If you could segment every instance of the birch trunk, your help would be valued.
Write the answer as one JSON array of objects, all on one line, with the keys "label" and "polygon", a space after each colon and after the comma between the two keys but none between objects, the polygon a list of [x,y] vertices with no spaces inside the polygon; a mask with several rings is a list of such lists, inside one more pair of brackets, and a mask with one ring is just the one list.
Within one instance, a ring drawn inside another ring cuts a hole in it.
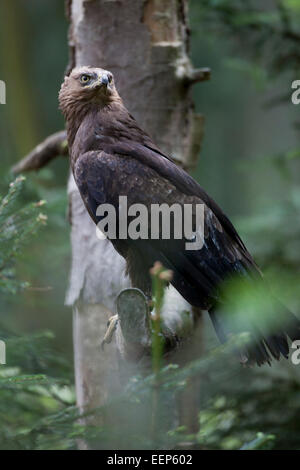
[{"label": "birch trunk", "polygon": [[[189,30],[187,16],[187,0],[72,0],[67,3],[70,22],[69,38],[70,52],[70,66],[86,65],[102,67],[114,73],[117,87],[128,109],[162,149],[176,159],[186,168],[190,168],[196,162],[202,131],[202,116],[194,114],[190,86],[195,81],[200,79],[192,68],[188,56]],[[108,396],[118,389],[116,346],[111,344],[102,351],[100,345],[104,335],[108,318],[115,309],[115,300],[120,291],[130,284],[124,273],[125,263],[108,241],[99,241],[95,235],[95,227],[84,208],[74,181],[70,178],[69,185],[72,255],[72,265],[66,302],[74,308],[74,350],[77,402],[82,411],[104,404]]]}]

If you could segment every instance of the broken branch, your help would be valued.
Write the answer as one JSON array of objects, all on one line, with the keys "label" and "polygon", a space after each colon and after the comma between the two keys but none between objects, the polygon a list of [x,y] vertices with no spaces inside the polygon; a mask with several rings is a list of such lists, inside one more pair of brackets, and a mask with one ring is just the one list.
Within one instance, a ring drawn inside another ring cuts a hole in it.
[{"label": "broken branch", "polygon": [[211,70],[208,68],[201,68],[197,69],[192,69],[189,73],[187,77],[188,80],[190,84],[194,84],[200,82],[209,80],[211,76]]},{"label": "broken branch", "polygon": [[28,171],[37,170],[47,165],[50,161],[59,156],[66,156],[68,153],[68,148],[66,131],[64,130],[55,133],[47,137],[44,141],[39,144],[26,156],[12,168],[13,173],[17,174]]}]

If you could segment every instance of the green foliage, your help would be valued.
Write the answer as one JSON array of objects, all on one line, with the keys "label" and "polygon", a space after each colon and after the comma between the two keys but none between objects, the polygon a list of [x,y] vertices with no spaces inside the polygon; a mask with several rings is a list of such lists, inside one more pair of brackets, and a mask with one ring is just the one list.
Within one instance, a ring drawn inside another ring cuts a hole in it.
[{"label": "green foliage", "polygon": [[[230,365],[220,357],[220,364],[209,371],[203,393],[205,397],[200,412],[201,427],[197,438],[202,445],[217,448],[252,449],[262,448],[289,449],[300,449],[299,406],[299,374],[298,367],[284,360],[270,368],[241,370],[231,376],[222,370]],[[259,88],[263,87],[270,105],[282,105],[281,111],[287,119],[290,102],[290,88],[292,81],[300,77],[300,5],[299,1],[285,0],[266,2],[251,0],[206,0],[202,2],[191,2],[198,13],[198,28],[213,39],[230,40],[229,58],[225,59],[226,65],[252,79]],[[255,175],[264,174],[264,184],[267,189],[274,180],[271,176],[272,171],[276,176],[277,184],[272,187],[273,196],[254,206],[253,216],[240,218],[237,224],[243,239],[247,240],[247,246],[263,270],[271,292],[299,316],[300,310],[299,287],[300,259],[300,231],[299,218],[300,208],[299,185],[299,147],[287,149],[270,156],[258,155],[241,168],[247,179],[254,177],[255,190],[250,194],[253,199],[256,190]],[[272,313],[273,308],[269,301],[269,293],[238,285],[231,285],[227,294],[229,301],[224,313],[257,315],[265,318],[266,312]],[[269,95],[277,79],[281,95],[270,100]],[[299,123],[294,128],[299,133]],[[272,117],[266,114],[266,120]]]},{"label": "green foliage", "polygon": [[[296,448],[300,445],[296,432],[290,437],[290,427],[296,425],[298,419],[297,410],[297,399],[300,387],[294,382],[291,390],[290,377],[280,377],[241,368],[233,354],[238,338],[230,343],[212,350],[205,357],[191,362],[184,367],[172,364],[146,377],[138,376],[132,378],[121,395],[110,399],[105,407],[93,410],[80,416],[73,404],[73,392],[66,380],[54,380],[44,375],[21,375],[18,369],[2,369],[3,379],[0,380],[0,392],[2,407],[0,406],[1,427],[0,438],[1,448],[64,449],[75,449],[77,439],[83,439],[95,448],[106,449],[184,448],[189,447],[204,449],[258,449],[281,448]],[[172,419],[177,396],[185,387],[188,380],[198,378],[202,381],[201,393],[202,401],[199,416],[200,431],[194,435],[188,434],[183,426],[177,427]],[[156,434],[154,437],[151,421],[153,410],[153,393],[159,393],[160,402],[156,419]],[[280,413],[287,393],[290,399],[289,407]],[[90,421],[96,423],[100,418],[105,419],[105,425],[86,424]],[[276,397],[273,396],[276,385]]]},{"label": "green foliage", "polygon": [[[9,366],[0,366],[0,449],[40,449],[40,444],[46,436],[51,440],[51,427],[47,424],[58,414],[68,417],[74,401],[74,393],[73,388],[70,384],[70,371],[68,365],[55,353],[48,348],[51,337],[47,332],[35,335],[17,337],[9,332],[4,334],[0,326],[0,336],[5,339],[9,362]],[[60,370],[63,377],[54,379],[49,376],[52,369]],[[66,447],[70,445],[62,442],[57,438],[55,448]]]},{"label": "green foliage", "polygon": [[[28,335],[17,335],[9,331],[0,324],[0,339],[5,341],[9,366],[0,365],[0,449],[26,449],[38,447],[39,435],[36,428],[37,424],[43,417],[62,410],[74,402],[74,393],[69,384],[70,371],[65,361],[52,352],[47,343],[54,338],[50,332]],[[28,287],[28,283],[18,280],[15,276],[15,265],[17,257],[21,255],[25,245],[36,235],[40,227],[46,224],[47,217],[40,211],[45,201],[21,205],[21,195],[24,188],[24,177],[19,177],[10,184],[8,194],[0,199],[0,292],[7,294],[16,294]],[[58,369],[63,376],[55,380],[49,377],[52,371],[57,373]]]},{"label": "green foliage", "polygon": [[[299,409],[300,375],[297,367],[286,361],[268,368],[243,369],[233,351],[248,338],[240,334],[225,346],[214,347],[208,326],[206,330],[206,351],[201,359],[197,359],[181,367],[177,364],[163,365],[161,359],[161,340],[154,349],[154,371],[146,377],[138,375],[132,378],[121,396],[111,398],[106,407],[91,411],[83,416],[89,423],[105,417],[105,425],[84,424],[74,403],[72,364],[57,352],[52,333],[18,334],[0,325],[0,338],[6,342],[9,366],[0,365],[0,449],[75,449],[79,438],[103,449],[142,448],[256,449],[300,449],[300,413]],[[208,31],[213,42],[217,38],[231,41],[231,55],[225,59],[227,67],[252,79],[258,87],[267,89],[271,79],[288,76],[288,95],[291,80],[299,77],[300,40],[299,33],[300,5],[298,0],[263,2],[251,0],[191,0],[197,7],[198,25],[205,35]],[[56,183],[57,174],[64,184],[65,176],[64,162],[56,162],[55,170],[47,168],[32,178],[30,187],[25,188],[22,177],[12,184],[8,195],[0,200],[0,293],[19,294],[29,283],[16,279],[16,258],[26,261],[25,279],[44,273],[43,279],[66,268],[64,243],[66,239],[58,234],[61,228],[66,232],[64,217],[66,202],[64,188],[58,189]],[[255,215],[238,221],[239,228],[247,237],[247,244],[258,261],[267,271],[267,278],[274,293],[296,313],[300,313],[299,289],[300,241],[300,194],[295,175],[299,170],[299,149],[295,148],[267,157],[258,156],[245,170],[251,175],[253,165],[266,175],[273,168],[278,172],[279,180],[285,182],[284,197],[276,203],[272,200],[261,208],[255,206]],[[199,432],[190,434],[173,419],[178,397],[189,381],[200,380],[201,390],[198,409],[193,410],[199,417]],[[227,293],[236,311],[242,314],[246,311],[262,315],[270,308],[263,293],[254,297],[253,290],[232,284]],[[51,220],[41,240],[36,237],[32,252],[26,252],[26,245],[46,220],[40,215],[42,203],[24,203],[39,198],[47,200]],[[58,311],[58,305],[48,307],[48,298],[43,297],[37,302],[38,308],[49,319],[54,308]],[[154,339],[159,340],[159,315],[154,320]],[[48,75],[44,69],[45,80],[39,80],[42,97]],[[154,297],[159,310],[162,297],[159,285],[159,293]],[[56,114],[49,125],[56,131],[57,119]],[[49,284],[62,284],[60,276],[57,282],[53,275]],[[48,120],[49,110],[54,108],[48,97],[50,107],[44,115]],[[53,54],[53,67],[57,62],[56,49]],[[21,298],[18,308],[25,307],[25,300]],[[24,317],[28,318],[30,307],[26,306]],[[41,76],[36,63],[34,76]],[[57,92],[52,88],[52,96],[54,100]],[[43,263],[38,262],[42,252]],[[153,428],[153,411],[156,416]],[[62,303],[62,294],[57,302]]]},{"label": "green foliage", "polygon": [[[299,50],[300,36],[299,24],[300,20],[299,2],[291,0],[274,0],[270,2],[262,2],[258,0],[203,0],[197,7],[201,27],[210,33],[213,37],[217,35],[221,37],[225,36],[231,39],[234,56],[239,55],[241,59],[235,57],[232,63],[235,67],[242,59],[244,68],[261,81],[262,77],[270,81],[282,75],[289,75],[291,82],[300,76],[300,54]],[[289,97],[285,94],[274,99],[270,103],[286,101]],[[248,64],[245,59],[245,55],[248,59]]]},{"label": "green foliage", "polygon": [[40,201],[37,203],[32,203],[22,207],[18,207],[20,194],[22,190],[25,178],[21,176],[14,181],[10,185],[8,194],[4,197],[0,199],[0,291],[5,292],[16,293],[18,289],[26,286],[28,284],[18,282],[14,277],[14,267],[15,259],[20,253],[24,246],[32,236],[36,234],[40,226],[45,224],[47,217],[41,212],[41,208],[46,201]]},{"label": "green foliage", "polygon": [[[0,449],[75,449],[78,439],[82,439],[93,447],[103,449],[185,448],[190,447],[201,449],[249,449],[298,448],[300,444],[299,433],[290,434],[290,428],[297,429],[299,419],[298,402],[300,378],[293,370],[289,371],[287,362],[283,371],[242,369],[234,352],[247,338],[242,334],[235,336],[226,345],[213,348],[200,359],[196,359],[180,367],[176,364],[156,367],[148,377],[137,375],[131,379],[120,396],[112,397],[105,406],[80,415],[74,404],[74,395],[70,365],[60,358],[51,345],[54,336],[48,332],[38,334],[17,336],[9,332],[1,335],[5,340],[10,353],[9,367],[0,367]],[[188,381],[201,380],[201,405],[198,409],[200,429],[197,434],[188,434],[183,426],[177,428],[174,410],[178,396],[186,388]],[[255,308],[260,311],[266,305],[263,298],[255,301]],[[156,301],[161,297],[161,284],[154,297]],[[238,303],[242,304],[244,294],[237,293]],[[94,424],[100,420],[105,420],[105,425]],[[155,427],[155,436],[153,432],[153,415]]]}]

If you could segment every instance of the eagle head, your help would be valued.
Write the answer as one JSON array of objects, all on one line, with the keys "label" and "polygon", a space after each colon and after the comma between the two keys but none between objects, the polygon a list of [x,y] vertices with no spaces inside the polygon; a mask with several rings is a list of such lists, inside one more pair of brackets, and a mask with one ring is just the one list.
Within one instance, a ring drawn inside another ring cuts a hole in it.
[{"label": "eagle head", "polygon": [[109,71],[100,68],[96,68],[88,66],[75,67],[68,76],[66,76],[62,84],[59,94],[59,100],[60,108],[67,119],[70,113],[75,113],[87,105],[95,104],[99,106],[104,106],[117,99],[120,99],[114,84],[113,74]]}]

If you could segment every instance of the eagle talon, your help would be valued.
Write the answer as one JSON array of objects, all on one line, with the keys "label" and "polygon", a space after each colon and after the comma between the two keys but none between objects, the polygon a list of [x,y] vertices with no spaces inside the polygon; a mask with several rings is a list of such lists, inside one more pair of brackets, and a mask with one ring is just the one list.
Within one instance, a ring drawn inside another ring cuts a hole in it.
[{"label": "eagle talon", "polygon": [[117,314],[111,317],[110,317],[107,323],[107,329],[103,339],[101,343],[101,349],[104,350],[104,345],[106,344],[110,344],[111,342],[119,320],[118,316]]}]

